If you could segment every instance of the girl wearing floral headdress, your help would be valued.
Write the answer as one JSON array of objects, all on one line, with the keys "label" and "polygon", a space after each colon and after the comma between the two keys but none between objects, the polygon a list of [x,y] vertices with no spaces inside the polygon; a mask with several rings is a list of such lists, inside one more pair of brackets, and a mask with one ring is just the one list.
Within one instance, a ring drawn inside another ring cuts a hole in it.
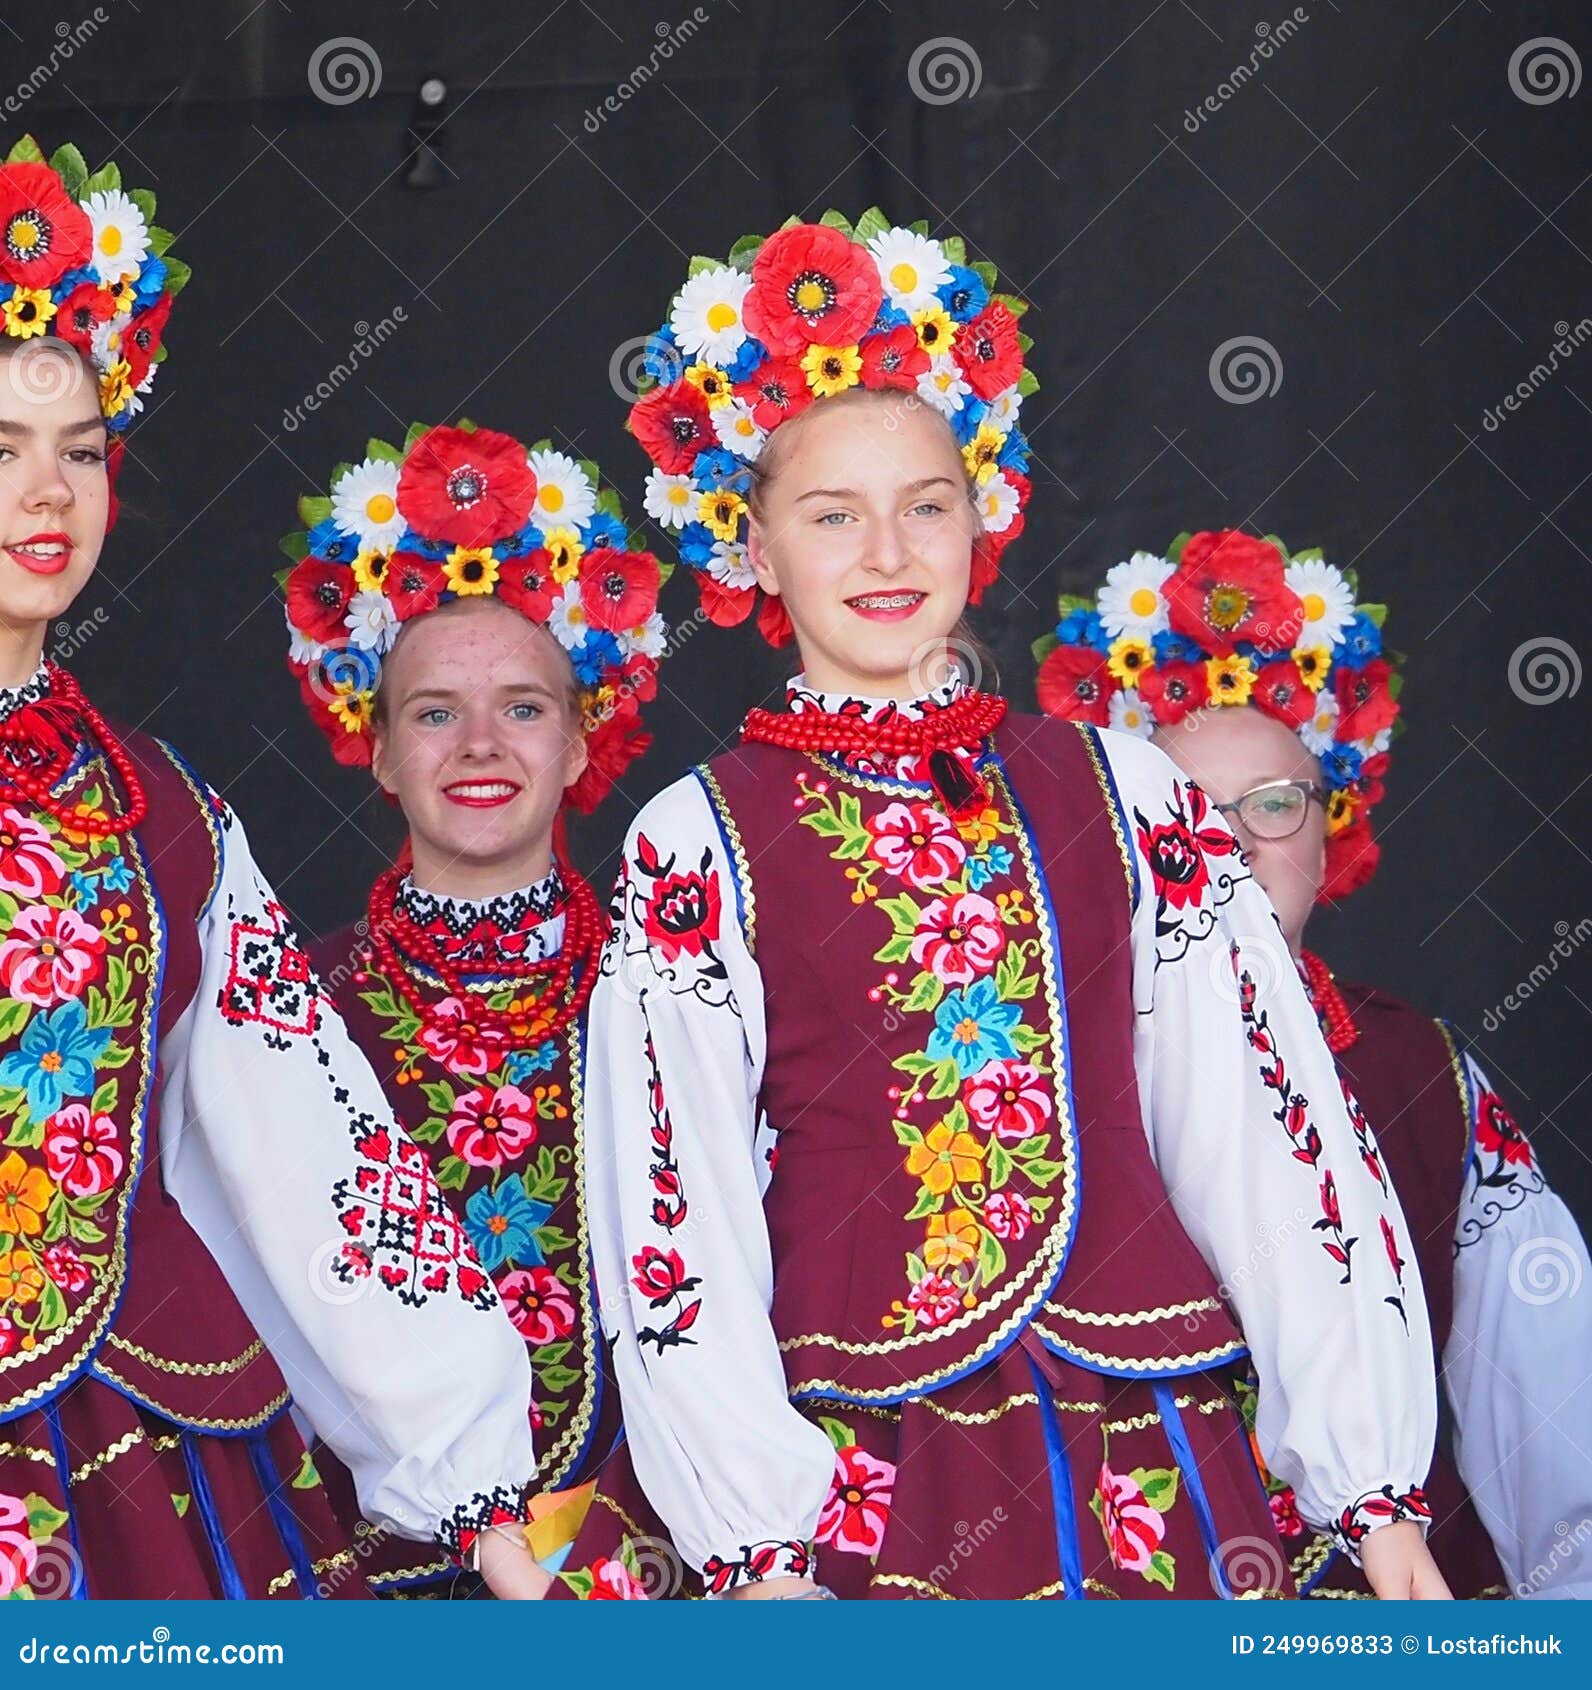
[{"label": "girl wearing floral headdress", "polygon": [[[1592,1561],[1561,1524],[1592,1514],[1592,1459],[1585,1447],[1592,1406],[1585,1361],[1592,1352],[1592,1264],[1572,1216],[1548,1185],[1531,1146],[1458,1031],[1369,986],[1342,983],[1303,940],[1313,907],[1340,899],[1372,878],[1381,852],[1371,833],[1400,713],[1400,675],[1383,646],[1384,605],[1356,602],[1357,581],[1313,548],[1289,555],[1279,541],[1226,530],[1179,537],[1165,556],[1141,551],[1112,568],[1093,599],[1065,599],[1056,633],[1037,642],[1039,700],[1049,712],[1154,738],[1232,821],[1255,877],[1270,898],[1342,1078],[1352,1122],[1377,1127],[1381,1155],[1366,1141],[1361,1162],[1380,1183],[1390,1176],[1401,1194],[1421,1275],[1452,1429],[1453,1462],[1440,1452],[1427,1482],[1433,1556],[1456,1595],[1592,1596]],[[1272,1479],[1273,1503],[1302,1591],[1330,1595],[1367,1590],[1362,1575],[1300,1516],[1292,1487]],[[1323,1183],[1322,1218],[1333,1195]]]},{"label": "girl wearing floral headdress", "polygon": [[1384,1594],[1444,1595],[1421,1536],[1435,1403],[1425,1309],[1407,1248],[1367,1260],[1350,1279],[1319,1234],[1291,1223],[1336,1168],[1341,1235],[1405,1237],[1397,1201],[1363,1170],[1326,1049],[1297,979],[1256,979],[1244,940],[1267,918],[1231,832],[1165,758],[1143,744],[1016,713],[953,667],[963,610],[987,588],[1028,504],[1023,309],[963,247],[869,211],[741,241],[726,264],[698,258],[650,352],[659,381],[630,417],[652,460],[647,509],[676,529],[712,616],[795,639],[802,665],[780,710],[749,713],[740,748],[697,769],[646,805],[629,832],[592,1017],[587,1150],[597,1275],[636,1472],[686,1558],[720,1596],[1217,1597],[1294,1591],[1230,1387],[1246,1351],[1259,1367],[1261,1448]]},{"label": "girl wearing floral headdress", "polygon": [[[121,434],[152,383],[172,300],[186,277],[145,191],[124,192],[114,165],[91,174],[74,146],[45,157],[25,139],[0,167],[0,995],[0,1595],[147,1598],[366,1596],[358,1565],[289,1415],[289,1393],[353,1471],[367,1509],[390,1529],[468,1552],[500,1495],[518,1498],[535,1469],[523,1408],[529,1373],[522,1346],[485,1277],[440,1228],[447,1207],[417,1185],[400,1221],[415,1267],[441,1276],[425,1298],[407,1275],[374,1288],[340,1252],[342,1192],[361,1181],[376,1140],[411,1154],[368,1066],[325,999],[285,912],[255,866],[239,819],[166,743],[107,723],[68,672],[42,655],[46,631],[90,581],[115,508],[109,475]],[[494,1540],[482,1554],[489,1578],[506,1592],[531,1573],[523,1547]]]},{"label": "girl wearing floral headdress", "polygon": [[[630,542],[616,494],[599,486],[596,465],[465,424],[412,430],[403,450],[371,440],[363,462],[337,472],[329,496],[300,502],[309,529],[284,542],[297,564],[285,576],[292,670],[340,762],[367,764],[408,825],[403,864],[376,880],[361,919],[321,942],[312,958],[425,1161],[423,1169],[512,1318],[533,1369],[529,1414],[539,1450],[539,1495],[532,1504],[530,1541],[546,1562],[571,1542],[592,1496],[593,1476],[617,1429],[617,1398],[605,1391],[582,1178],[583,1014],[607,924],[601,905],[562,849],[564,808],[590,812],[649,741],[638,725],[665,647],[658,560]],[[420,1562],[405,1544],[376,1545],[368,1564],[377,1590],[459,1594],[463,1587],[446,1558]],[[392,1255],[379,1217],[356,1188],[344,1208],[349,1254],[380,1276]]]}]

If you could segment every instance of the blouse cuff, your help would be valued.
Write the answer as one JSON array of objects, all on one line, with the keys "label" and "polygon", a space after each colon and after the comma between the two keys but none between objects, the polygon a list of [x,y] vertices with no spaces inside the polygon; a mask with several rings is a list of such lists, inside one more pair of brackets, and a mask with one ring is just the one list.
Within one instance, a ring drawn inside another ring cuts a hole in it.
[{"label": "blouse cuff", "polygon": [[522,1487],[501,1485],[488,1492],[478,1492],[441,1521],[436,1535],[457,1562],[473,1571],[477,1565],[479,1540],[483,1532],[500,1525],[526,1525],[530,1523],[530,1502],[535,1488],[533,1480]]},{"label": "blouse cuff", "polygon": [[1328,1528],[1331,1538],[1357,1567],[1361,1564],[1360,1546],[1369,1534],[1380,1527],[1403,1521],[1414,1521],[1420,1525],[1424,1536],[1431,1523],[1432,1515],[1423,1489],[1419,1485],[1400,1490],[1390,1483],[1375,1491],[1367,1492],[1343,1510],[1341,1514]]},{"label": "blouse cuff", "polygon": [[816,1559],[812,1543],[795,1540],[765,1540],[742,1546],[737,1556],[729,1558],[712,1555],[703,1563],[702,1576],[709,1596],[723,1596],[736,1589],[772,1578],[788,1576],[807,1578],[815,1575]]}]

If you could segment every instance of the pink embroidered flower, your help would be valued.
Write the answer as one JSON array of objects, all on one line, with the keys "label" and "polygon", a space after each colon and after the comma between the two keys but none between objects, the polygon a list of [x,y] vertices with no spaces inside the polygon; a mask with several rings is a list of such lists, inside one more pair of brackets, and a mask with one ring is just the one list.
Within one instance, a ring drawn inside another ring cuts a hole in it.
[{"label": "pink embroidered flower", "polygon": [[478,1167],[501,1167],[517,1158],[537,1137],[538,1129],[534,1101],[516,1086],[504,1086],[496,1088],[478,1087],[458,1098],[445,1132],[450,1146],[465,1162]]},{"label": "pink embroidered flower", "polygon": [[437,1004],[419,1036],[420,1044],[452,1074],[484,1074],[501,1062],[505,1054],[502,1036],[484,1029],[470,1017],[464,1004],[456,997],[447,997]]},{"label": "pink embroidered flower", "polygon": [[1123,1570],[1142,1572],[1150,1567],[1152,1557],[1163,1541],[1166,1527],[1162,1514],[1148,1503],[1139,1485],[1129,1475],[1113,1473],[1108,1464],[1103,1464],[1099,1474],[1097,1494],[1101,1504],[1101,1521],[1112,1563]]},{"label": "pink embroidered flower", "polygon": [[1002,1191],[992,1194],[985,1204],[984,1217],[989,1230],[998,1238],[1007,1241],[1020,1240],[1033,1225],[1033,1212],[1027,1200],[1018,1194]]},{"label": "pink embroidered flower", "polygon": [[869,855],[915,888],[932,888],[960,868],[966,856],[966,848],[951,820],[938,810],[924,803],[892,803],[864,823],[870,835]]},{"label": "pink embroidered flower", "polygon": [[892,1464],[874,1457],[858,1445],[837,1449],[835,1469],[829,1493],[819,1517],[815,1536],[817,1542],[832,1544],[837,1550],[877,1556],[882,1548],[889,1518],[896,1467]]},{"label": "pink embroidered flower", "polygon": [[19,914],[0,949],[0,988],[5,994],[47,1009],[81,994],[100,971],[105,946],[102,935],[73,911],[52,906],[32,905]]},{"label": "pink embroidered flower", "polygon": [[498,1292],[513,1323],[529,1345],[540,1346],[565,1336],[574,1328],[576,1313],[573,1294],[550,1267],[538,1266],[512,1272],[498,1282]]},{"label": "pink embroidered flower", "polygon": [[21,1497],[0,1492],[0,1598],[8,1597],[29,1582],[38,1559],[38,1549],[29,1530],[26,1504]]},{"label": "pink embroidered flower", "polygon": [[965,985],[992,970],[1005,945],[998,908],[991,900],[976,894],[964,894],[951,899],[935,899],[923,909],[911,947],[912,959],[949,984]]},{"label": "pink embroidered flower", "polygon": [[963,1101],[973,1122],[1004,1142],[1012,1143],[1027,1139],[1042,1130],[1051,1117],[1053,1107],[1047,1081],[1030,1063],[1001,1058],[988,1062],[964,1082]]},{"label": "pink embroidered flower", "polygon": [[587,1600],[647,1600],[646,1591],[638,1579],[616,1557],[594,1561],[589,1569],[593,1582]]},{"label": "pink embroidered flower", "polygon": [[926,1327],[938,1326],[954,1318],[961,1309],[962,1290],[958,1285],[936,1273],[928,1273],[912,1287],[906,1300],[906,1305],[916,1316],[919,1322]]},{"label": "pink embroidered flower", "polygon": [[45,1248],[42,1258],[44,1267],[51,1279],[61,1290],[74,1293],[82,1290],[89,1284],[93,1276],[89,1267],[81,1258],[75,1245],[68,1241],[62,1241]]},{"label": "pink embroidered flower", "polygon": [[1305,1532],[1307,1525],[1298,1511],[1295,1491],[1290,1485],[1269,1497],[1269,1503],[1274,1522],[1280,1535],[1286,1538],[1294,1538]]},{"label": "pink embroidered flower", "polygon": [[20,1340],[14,1325],[9,1319],[0,1316],[0,1360],[10,1354],[18,1347]]},{"label": "pink embroidered flower", "polygon": [[37,821],[9,805],[0,806],[0,889],[29,900],[36,900],[59,892],[65,880],[66,868],[56,853],[51,836]]},{"label": "pink embroidered flower", "polygon": [[86,1197],[109,1191],[120,1174],[125,1163],[119,1145],[119,1130],[114,1120],[106,1114],[92,1114],[87,1106],[80,1102],[68,1104],[51,1116],[46,1124],[45,1157],[50,1174],[69,1197]]}]

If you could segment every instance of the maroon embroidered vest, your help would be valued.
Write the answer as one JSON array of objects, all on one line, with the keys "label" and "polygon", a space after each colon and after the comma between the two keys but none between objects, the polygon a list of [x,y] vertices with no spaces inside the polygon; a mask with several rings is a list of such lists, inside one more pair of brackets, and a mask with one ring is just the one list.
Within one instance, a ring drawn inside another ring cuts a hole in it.
[{"label": "maroon embroidered vest", "polygon": [[[0,1420],[42,1405],[86,1372],[174,1421],[199,1430],[238,1431],[261,1425],[286,1405],[287,1388],[212,1258],[161,1185],[158,1142],[159,1044],[192,1000],[201,965],[197,923],[220,877],[221,819],[209,796],[174,752],[143,734],[119,733],[148,796],[148,817],[134,833],[102,841],[21,802],[0,803]],[[72,804],[124,813],[126,795],[98,749],[86,746],[56,792]]]},{"label": "maroon embroidered vest", "polygon": [[[430,1160],[435,1176],[529,1348],[536,1396],[530,1410],[542,1491],[582,1483],[608,1446],[617,1427],[617,1396],[606,1391],[583,1185],[582,1068],[585,1031],[581,1023],[547,1041],[511,1051],[470,1023],[464,1004],[425,1028],[370,954],[363,921],[327,937],[311,950],[316,972],[377,1075],[396,1115]],[[438,984],[416,973],[429,992]]]},{"label": "maroon embroidered vest", "polygon": [[766,1208],[775,1265],[774,1321],[792,1394],[884,1403],[938,1387],[990,1359],[1028,1327],[1056,1352],[1098,1372],[1171,1377],[1244,1353],[1208,1268],[1174,1215],[1144,1138],[1134,1066],[1130,934],[1133,864],[1095,730],[1047,718],[1008,716],[981,763],[992,802],[974,821],[953,825],[925,785],[858,775],[835,759],[763,744],[743,746],[697,771],[717,813],[735,871],[735,907],[763,980],[769,1043],[760,1099],[779,1138]]}]

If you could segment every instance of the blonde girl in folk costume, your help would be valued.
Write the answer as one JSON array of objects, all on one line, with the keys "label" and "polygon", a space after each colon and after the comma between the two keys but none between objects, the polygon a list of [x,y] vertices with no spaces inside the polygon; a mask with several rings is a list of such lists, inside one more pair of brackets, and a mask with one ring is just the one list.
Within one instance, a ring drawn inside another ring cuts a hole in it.
[{"label": "blonde girl in folk costume", "polygon": [[[1181,536],[1164,555],[1140,551],[1112,568],[1093,597],[1065,600],[1055,633],[1038,642],[1040,703],[1054,714],[1154,738],[1230,819],[1280,921],[1279,962],[1297,965],[1346,1088],[1378,1134],[1380,1156],[1366,1144],[1361,1161],[1400,1191],[1423,1284],[1452,1435],[1427,1480],[1433,1555],[1456,1596],[1592,1596],[1592,1563],[1562,1525],[1592,1514],[1592,1464],[1585,1433],[1592,1420],[1592,1264],[1574,1219],[1548,1184],[1533,1149],[1459,1031],[1370,986],[1340,981],[1304,940],[1313,908],[1343,899],[1374,876],[1380,857],[1371,815],[1383,796],[1393,734],[1401,719],[1400,674],[1382,639],[1386,606],[1356,602],[1359,583],[1313,548],[1289,555],[1279,541],[1230,530]],[[1368,1594],[1364,1574],[1305,1522],[1289,1485],[1272,1479],[1273,1508],[1305,1594]],[[1327,1238],[1334,1185],[1323,1179],[1318,1230]],[[1343,1267],[1360,1272],[1379,1246],[1372,1236]]]},{"label": "blonde girl in folk costume", "polygon": [[592,1020],[586,1146],[598,1282],[638,1478],[708,1592],[728,1596],[1202,1598],[1295,1592],[1233,1394],[1246,1355],[1260,1374],[1258,1437],[1268,1463],[1385,1595],[1446,1595],[1423,1541],[1435,1395],[1426,1310],[1409,1250],[1364,1256],[1351,1280],[1292,1215],[1315,1204],[1321,1157],[1339,1170],[1343,1234],[1405,1238],[1397,1200],[1364,1170],[1329,1055],[1298,980],[1253,977],[1243,940],[1272,922],[1229,828],[1165,757],[1134,739],[1027,716],[973,687],[946,660],[1028,506],[1025,339],[989,265],[871,210],[854,227],[837,214],[738,242],[728,263],[696,260],[652,348],[660,384],[631,411],[630,428],[653,459],[646,508],[674,531],[711,617],[795,640],[802,665],[779,710],[748,713],[740,748],[693,771],[646,805],[628,834]]},{"label": "blonde girl in folk costume", "polygon": [[[648,741],[639,724],[667,638],[657,603],[664,572],[651,554],[631,546],[616,494],[600,487],[596,465],[483,428],[415,426],[402,450],[372,440],[362,463],[337,472],[329,495],[300,505],[311,527],[284,543],[297,563],[285,576],[292,669],[339,762],[366,765],[403,814],[408,833],[401,863],[371,886],[359,918],[315,947],[314,961],[412,1138],[405,1166],[432,1191],[477,1282],[496,1287],[532,1366],[525,1411],[539,1448],[538,1492],[518,1518],[544,1566],[560,1565],[590,1503],[596,1470],[618,1431],[618,1397],[605,1379],[582,1182],[584,1014],[608,920],[563,847],[564,808],[591,812]],[[410,1544],[386,1542],[369,1565],[377,1591],[463,1595],[469,1584],[445,1558],[417,1559]],[[359,1188],[348,1193],[346,1252],[361,1268],[389,1272],[386,1219]],[[348,1487],[334,1470],[327,1476],[346,1505]]]},{"label": "blonde girl in folk costume", "polygon": [[[116,508],[111,480],[125,430],[153,380],[173,299],[186,277],[145,191],[124,192],[114,165],[91,174],[74,146],[49,158],[24,139],[0,167],[0,1006],[0,1595],[151,1599],[369,1594],[289,1414],[289,1393],[353,1471],[366,1509],[389,1529],[470,1555],[496,1495],[518,1495],[533,1475],[525,1348],[488,1287],[467,1295],[451,1260],[441,1290],[423,1303],[386,1284],[357,1299],[316,1276],[342,1234],[337,1193],[358,1178],[372,1138],[402,1138],[374,1076],[328,1003],[231,810],[165,742],[108,724],[67,671],[41,655],[47,631],[89,583]],[[494,1537],[483,1551],[488,1578],[511,1592],[533,1571],[523,1546]],[[407,1232],[417,1250],[445,1205],[412,1209]]]}]

